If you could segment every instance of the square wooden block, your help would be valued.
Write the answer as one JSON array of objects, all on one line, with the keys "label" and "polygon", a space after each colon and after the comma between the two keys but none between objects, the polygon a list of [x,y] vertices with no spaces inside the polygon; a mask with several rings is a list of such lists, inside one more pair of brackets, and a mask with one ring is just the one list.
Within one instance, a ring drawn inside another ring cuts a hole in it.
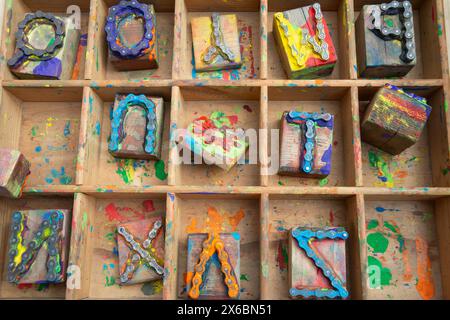
[{"label": "square wooden block", "polygon": [[81,32],[77,27],[72,17],[56,16],[50,13],[45,13],[41,11],[27,14],[24,20],[19,23],[16,35],[16,49],[13,55],[8,62],[11,72],[21,79],[41,79],[64,80],[70,80],[72,76],[73,70],[77,56],[78,48]]},{"label": "square wooden block", "polygon": [[19,284],[62,283],[65,281],[68,255],[68,244],[70,240],[69,227],[71,222],[70,211],[57,209],[53,210],[31,210],[14,212],[12,215],[9,241],[7,277],[8,282]]},{"label": "square wooden block", "polygon": [[346,255],[345,240],[349,237],[344,228],[306,228],[300,227],[292,229],[289,241],[289,258],[290,256],[289,270],[290,296],[294,298],[302,297],[303,298],[348,298],[348,293],[346,286]]},{"label": "square wooden block", "polygon": [[20,196],[25,183],[27,177],[30,173],[30,162],[25,158],[23,154],[16,150],[0,148],[0,196],[11,197],[16,198]]},{"label": "square wooden block", "polygon": [[161,156],[161,144],[164,121],[164,102],[162,97],[152,97],[144,95],[124,94],[117,94],[112,112],[111,127],[111,135],[109,145],[109,151],[114,157],[123,158],[142,159],[159,160]]},{"label": "square wooden block", "polygon": [[[189,297],[193,298],[208,299],[223,299],[238,298],[240,286],[240,236],[238,232],[232,233],[221,233],[219,237],[226,255],[222,254],[218,254],[216,243],[212,234],[189,234],[187,242],[188,250],[187,255],[188,259],[187,266],[187,290]],[[196,275],[201,276],[201,283],[198,288],[198,297],[193,297],[191,291]],[[197,267],[202,258],[204,256],[202,266],[203,272],[196,274]],[[238,286],[231,291],[226,284],[226,280]],[[222,270],[225,266],[230,268],[227,278]],[[210,240],[207,245],[210,245],[204,250],[206,240]],[[230,292],[235,292],[236,296],[230,296]],[[219,260],[221,255],[223,255],[224,261]]]},{"label": "square wooden block", "polygon": [[[245,138],[245,134],[244,130],[236,127],[237,118],[233,116],[227,116],[222,112],[218,111],[213,113],[208,117],[201,117],[195,120],[191,123],[182,137],[179,137],[183,145],[183,161],[187,161],[196,164],[202,160],[209,165],[214,164],[226,171],[228,171],[237,164],[238,161],[244,156],[249,145]],[[188,152],[190,157],[186,156],[184,152]]]},{"label": "square wooden block", "polygon": [[356,34],[357,46],[358,68],[361,77],[371,78],[403,77],[408,74],[416,64],[416,50],[412,4],[408,1],[394,1],[390,3],[363,6],[362,10],[356,22]]},{"label": "square wooden block", "polygon": [[413,145],[418,141],[421,135],[432,110],[425,99],[412,94],[407,93],[396,87],[391,85],[387,85],[379,90],[368,107],[362,120],[361,129],[361,134],[362,140],[384,151],[393,155],[397,155]]},{"label": "square wooden block", "polygon": [[337,54],[325,19],[319,3],[313,5],[307,6],[282,12],[275,13],[273,20],[273,32],[276,45],[281,58],[282,64],[289,79],[313,79],[330,75],[332,72],[337,61]]},{"label": "square wooden block", "polygon": [[117,227],[118,234],[117,237],[119,257],[120,275],[120,284],[128,285],[157,280],[162,278],[164,273],[164,252],[165,236],[162,217],[153,217],[151,218],[122,224]]},{"label": "square wooden block", "polygon": [[330,174],[333,144],[334,116],[328,113],[319,114],[294,111],[285,111],[281,120],[281,147],[279,175],[285,175],[309,178],[324,178]]},{"label": "square wooden block", "polygon": [[195,64],[195,70],[199,72],[204,71],[209,71],[240,68],[242,63],[237,22],[237,18],[235,14],[220,15],[214,12],[211,17],[199,17],[191,19],[194,56]]},{"label": "square wooden block", "polygon": [[122,1],[117,5],[109,8],[109,12],[106,22],[105,30],[107,35],[107,40],[109,51],[109,59],[112,65],[119,71],[129,71],[150,69],[154,69],[158,68],[158,47],[155,10],[153,4],[146,4],[135,1]]}]

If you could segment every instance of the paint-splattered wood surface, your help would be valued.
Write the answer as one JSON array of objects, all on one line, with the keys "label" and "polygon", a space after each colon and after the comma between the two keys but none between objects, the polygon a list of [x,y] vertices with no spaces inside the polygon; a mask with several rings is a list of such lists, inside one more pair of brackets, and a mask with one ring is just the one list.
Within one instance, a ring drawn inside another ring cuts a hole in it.
[{"label": "paint-splattered wood surface", "polygon": [[[121,299],[185,299],[187,233],[217,228],[224,232],[239,232],[241,236],[241,299],[287,299],[289,292],[287,273],[287,230],[298,225],[346,227],[350,235],[347,241],[347,276],[351,299],[450,298],[450,218],[449,105],[450,83],[442,0],[413,0],[418,60],[416,67],[403,79],[384,79],[370,80],[358,78],[354,21],[363,5],[386,2],[381,0],[320,0],[338,55],[338,62],[332,75],[318,80],[287,80],[274,45],[272,30],[273,13],[312,4],[306,0],[142,0],[154,4],[157,15],[160,68],[152,71],[117,72],[109,61],[103,30],[108,7],[116,4],[117,0],[6,0],[2,37],[0,72],[0,147],[20,149],[31,162],[32,172],[24,191],[24,199],[0,201],[0,261],[7,251],[6,235],[13,210],[60,208],[73,209],[70,253],[73,275],[81,271],[82,277],[63,286],[14,287],[5,282],[6,268],[0,264],[0,298]],[[261,131],[258,164],[236,166],[227,174],[215,167],[177,165],[175,144],[170,140],[175,129],[184,127],[195,118],[217,111],[235,115],[241,128],[276,129],[283,111],[297,108],[304,111],[324,111],[334,113],[336,120],[332,172],[327,179],[315,181],[270,175],[271,131]],[[41,81],[17,80],[4,64],[14,50],[14,34],[25,13],[38,9],[61,14],[69,4],[78,4],[82,12],[82,32],[88,38],[80,49],[74,79],[65,81]],[[360,136],[360,114],[374,95],[387,82],[426,97],[433,109],[426,129],[419,142],[399,156],[393,158],[362,142]],[[109,109],[117,92],[163,96],[165,103],[162,161],[133,161],[117,163],[106,149],[110,132]],[[114,229],[122,221],[133,221],[156,214],[165,216],[165,266],[167,273],[163,282],[122,287],[116,284],[118,269]],[[243,66],[239,71],[222,71],[205,74],[193,72],[191,18],[210,15],[213,11],[237,14]],[[377,258],[392,274],[391,281],[382,283],[380,288],[370,288],[368,267],[374,253],[366,237],[377,231],[386,233],[389,244],[382,257],[377,253]],[[396,234],[382,226],[391,220],[405,239],[405,251],[400,252]],[[410,270],[405,283],[403,257],[408,253]],[[373,218],[384,223],[371,230]],[[376,207],[399,210],[378,212]]]}]

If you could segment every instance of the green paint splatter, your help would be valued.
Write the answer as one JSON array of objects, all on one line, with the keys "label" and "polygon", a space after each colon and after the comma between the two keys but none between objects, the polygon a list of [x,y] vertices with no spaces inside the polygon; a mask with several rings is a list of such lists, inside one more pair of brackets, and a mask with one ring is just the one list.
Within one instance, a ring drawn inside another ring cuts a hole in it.
[{"label": "green paint splatter", "polygon": [[110,287],[115,285],[116,283],[115,278],[112,276],[105,276],[105,287]]},{"label": "green paint splatter", "polygon": [[[370,256],[368,256],[368,266],[374,268],[379,268],[381,276],[380,283],[381,286],[384,286],[389,285],[392,278],[392,274],[390,270],[388,268],[384,268],[381,263],[377,258]],[[371,282],[369,282],[369,286],[373,289],[378,288]],[[372,275],[369,271],[369,277],[373,276]]]},{"label": "green paint splatter", "polygon": [[281,186],[285,185],[284,184],[282,181],[278,181],[278,185]]},{"label": "green paint splatter", "polygon": [[87,217],[87,212],[84,212],[83,215],[82,222],[81,226],[83,231],[84,231],[87,225],[88,215]]},{"label": "green paint splatter", "polygon": [[372,248],[374,253],[385,253],[389,244],[389,241],[382,233],[378,232],[374,232],[376,233],[369,234],[367,237],[367,241],[368,245]]},{"label": "green paint splatter", "polygon": [[122,179],[126,184],[131,184],[134,180],[134,168],[133,164],[134,160],[128,159],[121,159],[117,161],[117,163],[118,167],[116,172],[120,175]]},{"label": "green paint splatter", "polygon": [[146,296],[149,296],[157,294],[162,292],[163,288],[163,281],[161,280],[156,280],[156,281],[145,283],[142,285],[141,289],[142,293]]},{"label": "green paint splatter", "polygon": [[168,176],[168,175],[165,171],[165,165],[164,161],[161,160],[155,163],[155,168],[156,172],[155,173],[156,177],[162,181],[166,180]]},{"label": "green paint splatter", "polygon": [[394,187],[393,177],[391,173],[390,172],[388,164],[382,156],[377,154],[374,150],[369,150],[368,154],[369,158],[370,167],[378,170],[378,179],[387,184],[385,185],[390,188]]},{"label": "green paint splatter", "polygon": [[393,232],[397,234],[399,233],[398,227],[393,225],[387,221],[385,221],[384,224],[384,226]]},{"label": "green paint splatter", "polygon": [[369,220],[368,227],[367,226],[368,230],[374,229],[374,228],[378,227],[379,223],[377,220],[374,219],[370,221]]},{"label": "green paint splatter", "polygon": [[325,178],[319,181],[319,186],[322,187],[326,186],[327,185],[329,181],[328,178]]},{"label": "green paint splatter", "polygon": [[449,106],[448,101],[445,101],[444,104],[444,108],[445,112],[447,112],[449,108]]},{"label": "green paint splatter", "polygon": [[36,137],[37,136],[37,132],[38,128],[39,127],[33,126],[31,130],[31,133],[33,137]]},{"label": "green paint splatter", "polygon": [[241,274],[240,279],[242,281],[249,281],[248,275],[244,274]]}]

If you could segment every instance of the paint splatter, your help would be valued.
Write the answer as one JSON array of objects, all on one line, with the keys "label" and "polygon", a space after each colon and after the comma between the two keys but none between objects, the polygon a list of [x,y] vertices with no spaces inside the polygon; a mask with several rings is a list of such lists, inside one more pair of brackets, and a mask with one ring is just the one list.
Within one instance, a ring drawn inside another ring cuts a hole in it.
[{"label": "paint splatter", "polygon": [[241,209],[234,214],[224,213],[222,214],[218,212],[216,208],[210,206],[207,211],[207,217],[204,221],[203,226],[199,225],[196,217],[192,217],[190,221],[189,225],[186,226],[186,232],[189,233],[214,232],[218,233],[222,232],[226,230],[230,230],[234,233],[245,216],[245,212]]},{"label": "paint splatter", "polygon": [[155,280],[157,281],[147,282],[149,283],[144,283],[141,288],[141,292],[146,296],[150,296],[158,294],[162,292],[163,288],[163,281],[161,280]]},{"label": "paint splatter", "polygon": [[373,150],[369,150],[368,154],[369,158],[370,167],[377,170],[378,179],[385,184],[386,187],[393,188],[394,186],[393,177],[390,171],[388,164],[384,158],[379,154],[378,154]]},{"label": "paint splatter", "polygon": [[155,163],[155,174],[158,179],[162,181],[166,180],[168,176],[168,175],[165,171],[165,165],[164,161],[160,160]]},{"label": "paint splatter", "polygon": [[249,278],[247,274],[241,274],[240,279],[242,281],[249,281]]},{"label": "paint splatter", "polygon": [[323,178],[325,179],[321,179],[319,182],[319,186],[322,187],[326,186],[329,182],[328,178]]},{"label": "paint splatter", "polygon": [[368,244],[372,249],[374,253],[385,253],[387,249],[389,244],[389,241],[382,233],[378,232],[374,232],[376,233],[372,233],[367,236],[367,242]]},{"label": "paint splatter", "polygon": [[248,105],[244,105],[243,108],[245,110],[250,113],[254,112],[253,111],[252,108]]},{"label": "paint splatter", "polygon": [[112,203],[109,203],[105,208],[105,214],[109,221],[117,221],[121,223],[128,221],[128,218],[122,215],[121,215],[116,206]]},{"label": "paint splatter", "polygon": [[375,283],[376,283],[378,279],[374,279],[374,274],[375,270],[379,270],[380,272],[380,276],[379,283],[381,286],[385,286],[390,285],[390,283],[392,279],[392,274],[390,270],[390,269],[383,267],[382,263],[376,258],[372,256],[368,256],[368,264],[369,268],[368,269],[369,279],[373,279],[376,281],[374,282],[370,281],[369,283],[369,287],[373,289],[377,289],[378,288]]},{"label": "paint splatter", "polygon": [[288,252],[286,243],[284,241],[280,241],[278,245],[277,253],[276,256],[276,260],[278,268],[282,271],[283,271],[287,270],[288,258]]},{"label": "paint splatter", "polygon": [[71,122],[70,121],[66,121],[66,123],[64,129],[64,136],[66,137],[70,135],[71,133],[71,129],[70,131],[71,126]]},{"label": "paint splatter", "polygon": [[154,205],[153,200],[145,200],[144,202],[143,200],[143,205],[145,212],[151,212],[155,211],[155,209]]},{"label": "paint splatter", "polygon": [[61,168],[59,171],[55,169],[51,169],[51,174],[46,177],[45,179],[46,183],[50,184],[54,183],[55,180],[58,180],[60,184],[65,185],[69,185],[71,184],[73,180],[72,177],[68,176],[65,171],[65,169],[66,168],[62,167]]},{"label": "paint splatter", "polygon": [[433,279],[432,274],[431,262],[428,253],[428,243],[423,239],[420,238],[416,239],[417,259],[417,269],[418,281],[416,285],[416,288],[421,297],[425,300],[429,300],[433,298],[435,293],[435,288]]}]

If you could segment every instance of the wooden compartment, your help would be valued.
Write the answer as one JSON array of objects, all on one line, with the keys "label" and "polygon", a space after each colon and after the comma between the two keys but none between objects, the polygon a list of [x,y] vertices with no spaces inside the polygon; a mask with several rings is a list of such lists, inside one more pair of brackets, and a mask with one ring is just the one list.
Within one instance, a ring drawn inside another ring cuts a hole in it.
[{"label": "wooden compartment", "polygon": [[91,62],[87,71],[87,79],[100,80],[125,80],[134,81],[154,79],[172,79],[172,73],[173,50],[174,28],[174,16],[175,0],[141,0],[142,3],[153,4],[156,12],[157,32],[159,55],[158,61],[160,65],[158,69],[132,71],[119,71],[110,63],[108,55],[108,47],[106,41],[106,34],[104,30],[108,13],[108,9],[112,6],[117,5],[120,1],[112,0],[92,0],[96,10],[91,12],[92,25],[91,27],[95,32],[90,54]]},{"label": "wooden compartment", "polygon": [[54,185],[65,186],[76,185],[76,171],[80,124],[82,91],[82,87],[51,88],[39,87],[13,88],[9,90],[3,89],[3,99],[2,112],[7,118],[7,125],[0,127],[3,145],[7,147],[19,149],[31,163],[32,172],[27,181],[27,186],[32,187]]},{"label": "wooden compartment", "polygon": [[[188,0],[178,1],[177,14],[180,14],[178,27],[175,37],[176,49],[179,55],[175,55],[174,76],[175,79],[208,79],[237,80],[254,79],[259,78],[260,60],[260,2],[256,0],[244,1],[235,0],[229,1],[212,0],[208,1]],[[238,31],[240,35],[241,54],[243,65],[240,69],[211,72],[196,72],[193,67],[194,63],[192,41],[191,18],[198,17],[211,16],[212,12],[236,14],[238,21]]]},{"label": "wooden compartment", "polygon": [[440,226],[446,223],[442,218],[448,215],[448,197],[437,199],[410,199],[406,197],[394,198],[367,196],[365,202],[366,235],[364,245],[367,258],[364,262],[367,272],[365,276],[364,299],[442,299],[448,291],[448,255],[448,242],[441,241],[448,238],[448,226]]},{"label": "wooden compartment", "polygon": [[[349,79],[352,71],[350,69],[351,49],[353,49],[353,44],[349,45],[352,40],[352,30],[350,29],[352,25],[352,2],[342,0],[336,1],[329,0],[327,1],[318,1],[320,4],[332,38],[337,54],[338,60],[331,75],[324,78],[327,79]],[[314,2],[308,1],[280,1],[268,0],[267,25],[267,48],[268,58],[267,79],[288,79],[282,65],[281,59],[276,46],[273,31],[273,17],[275,13],[290,10],[307,6]]]},{"label": "wooden compartment", "polygon": [[[128,86],[120,87],[97,87],[92,88],[85,88],[83,102],[83,121],[86,125],[82,128],[82,147],[80,151],[80,159],[78,180],[79,184],[103,186],[110,188],[125,186],[137,186],[147,188],[156,185],[162,185],[167,184],[168,149],[171,96],[171,91],[170,87],[157,86],[144,88]],[[115,158],[108,152],[108,145],[111,132],[111,110],[117,93],[132,94],[142,94],[163,97],[164,101],[164,127],[162,137],[162,147],[161,160],[140,160]]]},{"label": "wooden compartment", "polygon": [[[199,86],[195,87],[184,87],[180,89],[175,88],[172,109],[174,110],[172,123],[171,127],[186,129],[192,121],[202,116],[210,116],[211,112],[219,111],[224,113],[228,116],[237,116],[238,120],[236,126],[243,129],[255,129],[257,134],[259,127],[260,103],[260,89],[257,87],[241,87],[237,88],[215,87],[206,87]],[[256,153],[247,150],[246,157],[246,164],[237,164],[228,172],[214,165],[198,164],[176,164],[171,178],[176,185],[191,185],[236,186],[258,186],[260,182],[260,171],[257,159],[251,157]],[[179,90],[179,94],[175,92]]]},{"label": "wooden compartment", "polygon": [[0,201],[0,259],[2,262],[0,265],[0,299],[65,299],[66,284],[56,284],[14,285],[6,281],[7,273],[7,256],[9,243],[8,241],[10,230],[12,214],[16,211],[20,210],[47,209],[68,209],[72,210],[73,206],[73,195],[62,194],[51,196],[38,196],[28,197],[18,200],[4,200]]},{"label": "wooden compartment", "polygon": [[[2,49],[6,61],[11,58],[15,48],[15,34],[17,31],[17,26],[25,17],[26,13],[34,12],[39,10],[56,14],[66,15],[67,8],[71,5],[76,5],[80,7],[81,11],[81,35],[85,40],[80,42],[79,50],[72,80],[80,80],[85,79],[85,75],[86,53],[89,24],[90,0],[66,1],[62,1],[52,0],[48,1],[30,0],[17,0],[15,1],[6,2],[5,11],[4,27],[4,31]],[[3,79],[18,79],[10,72],[6,63],[2,63],[2,69]]]},{"label": "wooden compartment", "polygon": [[358,248],[357,218],[361,213],[361,208],[356,196],[344,197],[321,196],[311,197],[295,195],[273,195],[268,198],[268,240],[269,244],[267,261],[269,269],[268,278],[269,289],[266,298],[275,300],[284,299],[290,299],[289,292],[289,278],[288,271],[290,267],[289,254],[289,238],[291,229],[299,227],[315,227],[319,228],[332,227],[344,227],[349,234],[346,245],[347,289],[350,293],[350,298],[357,299],[361,298],[358,289],[359,283],[351,281],[360,277],[361,269]]},{"label": "wooden compartment", "polygon": [[162,216],[164,222],[166,209],[166,194],[136,195],[124,197],[113,196],[106,193],[100,196],[92,195],[78,194],[75,199],[75,211],[72,226],[72,233],[70,258],[71,264],[79,267],[81,278],[78,288],[67,288],[66,299],[162,299],[163,285],[162,280],[131,285],[120,285],[119,274],[119,264],[116,229],[118,224],[126,222],[136,221],[156,216]]},{"label": "wooden compartment", "polygon": [[[384,187],[391,188],[414,187],[449,187],[449,178],[446,173],[447,163],[448,144],[440,132],[445,132],[446,124],[442,117],[445,112],[445,99],[443,90],[439,87],[421,87],[407,86],[403,88],[407,91],[427,98],[429,104],[432,108],[432,113],[422,134],[418,142],[397,156],[393,156],[367,143],[362,142],[362,148],[363,178],[364,186],[371,187]],[[360,117],[362,120],[366,108],[379,88],[373,87],[371,88],[361,88],[359,92],[360,110]]]},{"label": "wooden compartment", "polygon": [[[412,2],[414,14],[413,18],[414,22],[417,62],[416,66],[403,78],[408,79],[438,79],[442,77],[442,67],[440,61],[440,51],[438,38],[443,34],[441,33],[436,33],[435,29],[440,28],[436,14],[436,0],[417,0]],[[390,1],[370,0],[354,0],[355,22],[359,15],[363,5],[384,3]]]},{"label": "wooden compartment", "polygon": [[259,225],[259,200],[256,198],[251,198],[243,196],[238,198],[221,195],[212,196],[204,195],[193,195],[181,195],[177,196],[175,210],[175,216],[178,216],[176,222],[178,226],[178,232],[176,240],[178,248],[177,297],[181,299],[187,299],[186,287],[187,243],[187,235],[190,233],[206,233],[211,231],[230,232],[238,232],[240,236],[240,299],[258,299],[260,295],[259,288],[259,273],[255,271],[258,269],[259,261],[259,239],[258,235]]},{"label": "wooden compartment", "polygon": [[[335,116],[334,123],[332,159],[332,167],[330,175],[323,179],[307,179],[296,177],[278,175],[277,173],[269,175],[269,186],[355,186],[356,182],[355,178],[357,169],[357,161],[353,160],[358,158],[357,151],[353,147],[353,142],[355,139],[355,133],[358,129],[353,120],[354,89],[350,88],[317,88],[312,87],[306,88],[299,88],[295,86],[289,87],[269,87],[268,104],[268,122],[269,146],[274,147],[274,144],[279,140],[276,135],[272,137],[272,132],[275,133],[280,127],[282,114],[286,111],[295,110],[308,112],[329,113]],[[279,159],[278,153],[274,153],[274,158],[271,158],[273,152],[269,149],[269,158],[272,164]]]}]

